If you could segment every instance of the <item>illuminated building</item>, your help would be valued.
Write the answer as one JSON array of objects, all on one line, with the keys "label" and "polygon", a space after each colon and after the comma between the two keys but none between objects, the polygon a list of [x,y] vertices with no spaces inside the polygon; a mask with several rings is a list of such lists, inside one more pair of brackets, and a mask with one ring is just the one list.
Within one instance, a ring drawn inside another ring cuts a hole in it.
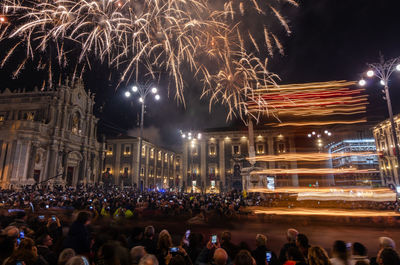
[{"label": "illuminated building", "polygon": [[[113,138],[106,139],[106,156],[103,176],[108,175],[112,175],[111,182],[118,185],[131,186],[132,184],[135,186],[140,185],[140,188],[163,189],[180,187],[182,179],[181,166],[181,155],[157,146],[143,139],[142,147],[142,151],[139,155],[139,140],[137,137],[123,136]],[[138,175],[139,156],[141,161],[140,179]]]},{"label": "illuminated building", "polygon": [[[251,178],[243,169],[249,168],[250,164],[248,160],[249,155],[248,148],[249,142],[247,129],[239,130],[233,130],[229,128],[222,128],[218,129],[210,129],[201,132],[201,138],[199,139],[192,134],[190,140],[186,134],[183,143],[183,172],[185,176],[184,183],[187,191],[194,190],[198,192],[213,192],[226,191],[235,188],[240,190],[244,188],[246,189],[255,185],[268,186],[267,178],[273,179],[274,185],[281,186],[298,186],[298,178],[297,174],[276,175],[262,175]],[[254,147],[256,156],[271,155],[276,155],[296,152],[294,142],[294,137],[291,135],[285,135],[277,130],[254,130]],[[261,168],[267,168],[292,169],[297,168],[297,161],[257,161],[254,167]]]},{"label": "illuminated building", "polygon": [[[391,126],[389,118],[373,127],[373,133],[376,143],[377,151],[379,155],[379,166],[381,174],[382,180],[382,184],[393,188],[400,185],[399,180],[398,163],[395,151],[392,131],[391,130]],[[394,121],[396,125],[397,136],[399,139],[400,131],[400,114],[394,116]]]},{"label": "illuminated building", "polygon": [[[379,164],[378,163],[378,157],[376,153],[375,139],[347,139],[328,145],[328,150],[332,157],[329,162],[331,163],[332,168],[339,169],[356,170],[356,173],[342,174],[332,174],[336,186],[380,186],[381,182],[380,175],[378,171]],[[365,172],[362,170],[369,170],[372,172]],[[369,155],[363,155],[363,153],[367,154]]]},{"label": "illuminated building", "polygon": [[66,84],[57,86],[54,90],[50,89],[42,91],[35,90],[31,91],[20,90],[12,92],[6,88],[0,95],[0,178],[2,187],[29,185],[39,183],[48,184],[55,183],[63,185],[76,185],[80,183],[95,183],[99,181],[103,147],[96,139],[97,119],[93,114],[94,94],[85,91],[83,83],[80,79],[71,85],[67,79]]}]

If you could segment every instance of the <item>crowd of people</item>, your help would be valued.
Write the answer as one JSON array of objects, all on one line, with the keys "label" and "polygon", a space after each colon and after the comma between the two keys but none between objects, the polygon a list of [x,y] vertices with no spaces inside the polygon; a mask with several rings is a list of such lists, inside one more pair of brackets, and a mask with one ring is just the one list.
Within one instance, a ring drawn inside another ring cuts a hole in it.
[{"label": "crowd of people", "polygon": [[25,212],[19,211],[1,218],[0,251],[0,264],[5,265],[369,265],[400,265],[399,255],[396,250],[395,242],[391,238],[385,237],[379,238],[380,249],[375,257],[368,257],[366,247],[360,242],[349,243],[339,240],[335,241],[330,256],[323,247],[312,245],[307,236],[292,228],[288,229],[286,235],[287,242],[282,246],[279,253],[272,252],[266,235],[260,234],[255,235],[254,239],[256,247],[252,250],[245,241],[235,245],[229,230],[218,234],[207,234],[183,230],[174,240],[168,230],[163,230],[158,233],[153,226],[125,226],[111,222],[107,225],[98,225],[93,218],[93,213],[86,211],[79,211],[74,221],[66,227],[57,216],[27,216]]},{"label": "crowd of people", "polygon": [[0,201],[3,209],[15,208],[20,209],[26,208],[36,212],[45,209],[78,210],[86,209],[97,213],[102,216],[126,217],[129,218],[136,216],[173,215],[184,215],[191,217],[201,213],[211,212],[218,215],[231,216],[239,212],[240,207],[247,205],[252,199],[252,195],[244,197],[242,193],[238,192],[232,192],[221,194],[193,194],[165,191],[140,191],[130,188],[123,188],[115,186],[104,188],[93,186],[82,186],[75,188],[65,188],[60,186],[39,188],[36,186],[28,186],[23,189],[17,190],[0,190]]}]

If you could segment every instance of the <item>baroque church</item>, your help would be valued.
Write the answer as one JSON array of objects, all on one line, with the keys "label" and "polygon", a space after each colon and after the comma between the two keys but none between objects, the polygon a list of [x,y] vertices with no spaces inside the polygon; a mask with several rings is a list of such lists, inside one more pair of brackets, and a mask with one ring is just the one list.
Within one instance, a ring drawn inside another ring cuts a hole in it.
[{"label": "baroque church", "polygon": [[64,85],[60,85],[55,88],[42,91],[35,89],[29,92],[24,90],[12,91],[5,89],[0,95],[0,183],[2,188],[25,185],[44,184],[76,185],[82,183],[96,183],[100,181],[102,164],[104,157],[104,144],[97,141],[97,119],[93,114],[93,107],[95,102],[93,93],[85,91],[83,81],[79,80],[72,82],[67,80]]}]

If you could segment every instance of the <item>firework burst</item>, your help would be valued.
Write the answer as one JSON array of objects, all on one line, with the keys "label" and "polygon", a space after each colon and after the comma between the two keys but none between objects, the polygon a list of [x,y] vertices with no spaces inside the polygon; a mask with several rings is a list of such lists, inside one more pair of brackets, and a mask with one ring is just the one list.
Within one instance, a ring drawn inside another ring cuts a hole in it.
[{"label": "firework burst", "polygon": [[[49,73],[49,86],[52,82],[52,68],[56,66],[62,69],[72,69],[73,77],[80,76],[97,61],[119,70],[121,82],[128,82],[133,78],[138,79],[143,70],[154,78],[161,73],[167,72],[173,85],[177,99],[184,103],[184,89],[185,85],[182,72],[188,68],[204,82],[203,96],[210,96],[210,105],[220,102],[228,106],[229,110],[228,119],[237,116],[243,118],[248,114],[258,117],[252,112],[248,112],[245,101],[252,100],[265,110],[266,106],[260,98],[256,97],[252,90],[274,85],[276,76],[267,71],[266,62],[247,50],[249,41],[258,53],[262,53],[262,47],[266,47],[268,52],[272,57],[275,46],[282,52],[282,46],[267,25],[263,24],[261,30],[264,34],[262,44],[246,26],[243,18],[254,13],[263,16],[276,18],[289,35],[290,29],[286,20],[279,12],[276,0],[264,1],[254,0],[247,2],[233,0],[229,1],[189,0],[112,0],[3,0],[0,6],[3,14],[0,18],[0,40],[14,43],[2,58],[1,67],[8,63],[16,53],[23,51],[26,55],[17,66],[13,75],[17,76],[27,63],[35,63],[38,69],[47,69]],[[297,7],[297,2],[293,0],[285,1]]]}]

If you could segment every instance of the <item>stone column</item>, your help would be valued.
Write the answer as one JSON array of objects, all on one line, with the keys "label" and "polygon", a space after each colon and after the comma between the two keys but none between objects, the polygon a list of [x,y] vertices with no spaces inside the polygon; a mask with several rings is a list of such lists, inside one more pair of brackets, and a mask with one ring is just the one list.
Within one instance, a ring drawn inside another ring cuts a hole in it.
[{"label": "stone column", "polygon": [[223,138],[219,138],[221,139],[218,139],[219,143],[219,170],[220,180],[222,183],[222,187],[220,188],[225,189],[226,187],[225,168],[225,142]]},{"label": "stone column", "polygon": [[[289,136],[289,147],[290,153],[295,154],[296,152],[296,150],[294,142],[293,136]],[[292,186],[294,187],[298,187],[299,185],[298,175],[297,174],[293,174],[292,177]],[[290,168],[295,169],[297,168],[297,162],[295,161],[291,161],[290,164]]]},{"label": "stone column", "polygon": [[121,175],[120,171],[121,167],[120,163],[121,159],[121,153],[122,155],[121,148],[121,143],[117,142],[115,146],[115,163],[114,178],[115,185],[119,185],[119,180],[120,182],[119,176]]},{"label": "stone column", "polygon": [[3,175],[6,167],[5,160],[8,147],[8,142],[4,141],[3,140],[1,147],[0,164],[0,183],[2,183],[3,179]]},{"label": "stone column", "polygon": [[206,140],[204,139],[203,138],[200,142],[200,167],[201,173],[200,171],[201,177],[201,181],[204,185],[202,188],[204,193],[207,189],[207,167],[206,158],[207,154],[206,145]]}]

